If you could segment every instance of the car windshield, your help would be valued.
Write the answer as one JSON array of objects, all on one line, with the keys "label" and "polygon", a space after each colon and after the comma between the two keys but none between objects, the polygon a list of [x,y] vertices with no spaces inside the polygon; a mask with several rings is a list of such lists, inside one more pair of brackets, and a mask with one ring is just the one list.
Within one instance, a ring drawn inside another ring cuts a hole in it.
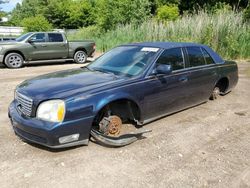
[{"label": "car windshield", "polygon": [[115,74],[115,75],[119,75],[130,76],[128,77],[139,75],[145,68],[152,61],[156,55],[159,49],[159,48],[146,47],[132,46],[121,46],[113,49],[97,59],[86,68],[88,68],[92,70],[98,71]]},{"label": "car windshield", "polygon": [[34,33],[27,33],[23,35],[22,35],[14,40],[18,41],[16,42],[20,42],[26,39]]}]

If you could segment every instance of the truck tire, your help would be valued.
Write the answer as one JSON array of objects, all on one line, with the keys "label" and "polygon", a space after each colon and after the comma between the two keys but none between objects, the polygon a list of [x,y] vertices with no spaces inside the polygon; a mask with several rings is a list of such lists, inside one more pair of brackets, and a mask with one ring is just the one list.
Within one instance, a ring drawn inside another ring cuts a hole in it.
[{"label": "truck tire", "polygon": [[7,54],[4,61],[5,65],[9,68],[20,68],[22,67],[24,63],[24,59],[23,59],[22,55],[21,55],[17,53],[10,53],[8,54]]},{"label": "truck tire", "polygon": [[74,54],[74,61],[78,64],[82,64],[86,63],[87,59],[87,55],[84,51],[80,50],[78,51]]}]

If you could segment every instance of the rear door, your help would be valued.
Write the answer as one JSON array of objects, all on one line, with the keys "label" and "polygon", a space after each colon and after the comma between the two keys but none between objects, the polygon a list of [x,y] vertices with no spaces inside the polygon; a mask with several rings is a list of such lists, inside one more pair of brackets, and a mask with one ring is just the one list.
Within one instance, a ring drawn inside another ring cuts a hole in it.
[{"label": "rear door", "polygon": [[68,58],[68,45],[67,41],[61,33],[47,33],[47,40],[48,40],[46,44],[47,52],[47,59],[64,59]]},{"label": "rear door", "polygon": [[168,49],[163,52],[158,59],[156,63],[155,67],[160,64],[171,64],[173,68],[173,72],[169,75],[150,76],[146,78],[144,90],[145,91],[144,98],[145,110],[144,119],[149,119],[153,118],[174,112],[185,108],[186,103],[185,103],[188,98],[189,93],[187,85],[188,85],[188,80],[189,72],[185,69],[185,65],[184,54],[182,48],[174,48],[172,49]]},{"label": "rear door", "polygon": [[188,86],[189,90],[189,94],[190,94],[188,102],[190,106],[203,102],[209,99],[210,96],[214,86],[217,76],[216,66],[213,60],[210,56],[206,50],[201,47],[186,47],[186,54],[188,61],[188,65],[190,73],[190,74],[188,78],[189,82]]}]

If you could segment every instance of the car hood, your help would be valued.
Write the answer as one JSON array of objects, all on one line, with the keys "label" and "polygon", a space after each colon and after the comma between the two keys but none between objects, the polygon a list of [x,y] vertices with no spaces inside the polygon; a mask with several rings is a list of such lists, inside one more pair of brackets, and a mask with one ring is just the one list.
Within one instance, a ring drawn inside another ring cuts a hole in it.
[{"label": "car hood", "polygon": [[17,91],[25,95],[30,97],[35,100],[43,100],[59,98],[65,98],[73,95],[79,93],[86,92],[91,90],[96,89],[118,80],[121,79],[111,74],[103,73],[95,71],[90,71],[84,68],[77,68],[79,69],[74,69],[63,71],[48,74],[33,78],[34,79],[27,80],[22,83],[17,87]]},{"label": "car hood", "polygon": [[11,45],[20,44],[18,42],[14,41],[10,41],[6,42],[7,41],[4,42],[0,42],[0,47],[4,45]]}]

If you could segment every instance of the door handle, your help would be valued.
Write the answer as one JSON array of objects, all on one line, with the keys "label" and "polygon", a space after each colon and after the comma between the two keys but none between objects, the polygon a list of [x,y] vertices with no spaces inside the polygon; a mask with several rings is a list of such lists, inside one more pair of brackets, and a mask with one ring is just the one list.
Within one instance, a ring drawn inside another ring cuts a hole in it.
[{"label": "door handle", "polygon": [[181,82],[187,82],[188,80],[188,78],[186,77],[182,77],[178,80]]},{"label": "door handle", "polygon": [[40,45],[43,47],[47,47],[47,45]]}]

